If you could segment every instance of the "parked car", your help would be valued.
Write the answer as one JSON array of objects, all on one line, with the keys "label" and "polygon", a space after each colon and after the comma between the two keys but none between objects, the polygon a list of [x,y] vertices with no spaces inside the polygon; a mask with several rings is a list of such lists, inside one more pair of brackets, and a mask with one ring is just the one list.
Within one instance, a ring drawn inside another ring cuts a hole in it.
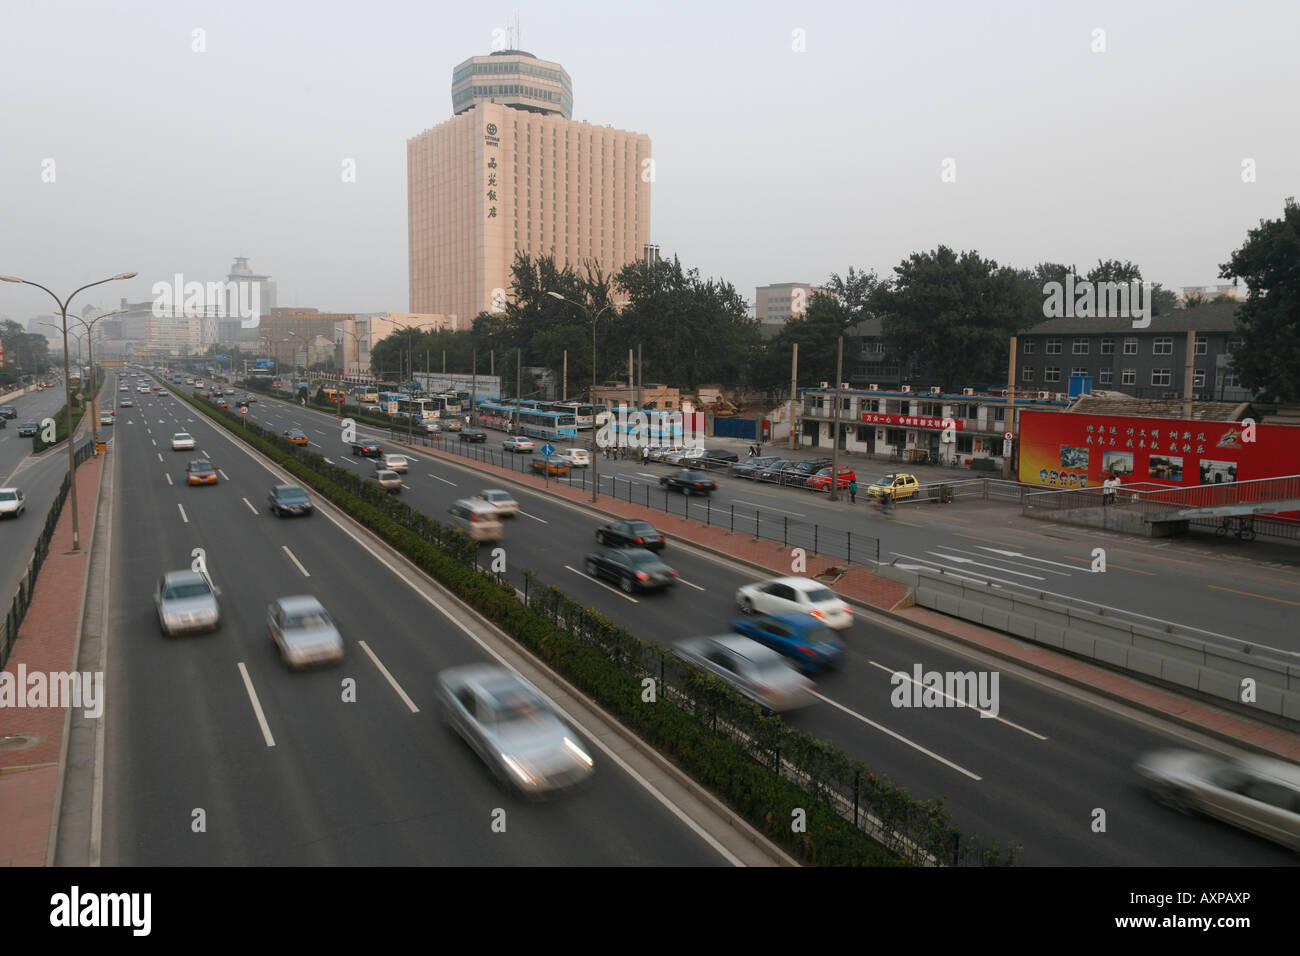
[{"label": "parked car", "polygon": [[630,594],[636,591],[669,588],[676,584],[678,573],[666,564],[652,552],[643,548],[629,548],[588,554],[585,559],[585,571],[593,577],[610,579],[616,582],[624,592]]},{"label": "parked car", "polygon": [[25,497],[23,492],[15,487],[0,488],[0,517],[10,517],[17,518],[25,508]]},{"label": "parked car", "polygon": [[547,459],[541,459],[530,462],[529,467],[533,472],[554,477],[568,476],[571,470],[569,463],[554,457]]},{"label": "parked car", "polygon": [[514,517],[519,511],[519,503],[507,491],[499,489],[488,489],[480,493],[476,497],[490,505],[499,517]]},{"label": "parked car", "polygon": [[648,522],[639,520],[619,520],[599,528],[595,533],[596,542],[602,545],[613,547],[622,547],[633,546],[656,552],[664,550],[666,543],[666,537]]},{"label": "parked car", "polygon": [[670,475],[662,476],[659,483],[663,487],[673,490],[681,491],[683,495],[688,496],[695,494],[709,495],[718,487],[717,483],[702,472],[687,469],[683,469]]},{"label": "parked car", "polygon": [[704,450],[702,446],[694,446],[677,450],[664,456],[663,461],[668,464],[681,465],[702,456]]},{"label": "parked car", "polygon": [[658,462],[665,461],[671,456],[679,453],[684,450],[682,446],[651,446],[648,450],[648,454],[649,460]]},{"label": "parked car", "polygon": [[587,450],[579,448],[564,448],[559,451],[553,456],[553,460],[561,460],[566,462],[572,467],[588,467],[590,464],[590,456]]},{"label": "parked car", "polygon": [[757,612],[770,614],[791,611],[797,611],[811,614],[832,628],[839,630],[849,627],[852,622],[852,608],[822,583],[806,578],[787,576],[740,586],[736,594],[736,603],[742,613],[749,614]]},{"label": "parked car", "polygon": [[778,456],[762,456],[747,459],[732,465],[730,472],[733,476],[754,480],[757,476],[757,472],[781,460]]},{"label": "parked car", "polygon": [[294,428],[283,431],[283,437],[291,443],[300,446],[306,446],[309,442],[308,437],[304,431],[298,428]]},{"label": "parked car", "polygon": [[1157,800],[1184,813],[1199,812],[1243,829],[1300,852],[1300,766],[1266,757],[1252,755],[1234,759],[1180,750],[1163,750],[1145,755],[1138,761],[1136,769],[1147,791]]},{"label": "parked car", "polygon": [[[831,484],[831,467],[820,469],[816,474],[806,479],[805,487],[813,490],[824,491],[829,489]],[[836,488],[842,489],[848,487],[849,483],[856,480],[856,475],[853,468],[846,466],[841,466],[835,484]]]},{"label": "parked car", "polygon": [[397,454],[382,454],[376,463],[377,467],[393,471],[402,474],[408,473],[409,459],[403,455]]},{"label": "parked car", "polygon": [[535,449],[535,442],[531,439],[521,436],[512,436],[502,440],[502,446],[503,450],[515,453],[532,453]]},{"label": "parked car", "polygon": [[281,598],[268,605],[267,614],[268,631],[280,654],[282,661],[292,669],[316,664],[341,661],[344,655],[344,646],[342,637],[327,611],[316,597],[308,594]]},{"label": "parked car", "polygon": [[403,484],[401,477],[397,472],[388,469],[380,468],[375,473],[374,480],[386,491],[396,494],[402,490]]},{"label": "parked car", "polygon": [[814,702],[815,684],[787,663],[780,654],[746,637],[733,634],[684,639],[673,646],[675,656],[718,677],[743,695],[769,711],[780,712],[808,705]]},{"label": "parked car", "polygon": [[218,472],[210,462],[201,459],[189,462],[186,469],[187,482],[190,485],[218,484]]},{"label": "parked car", "polygon": [[497,509],[492,503],[481,499],[460,499],[452,503],[448,510],[452,523],[474,540],[479,542],[500,540],[503,535],[503,526],[500,520]]},{"label": "parked car", "polygon": [[791,660],[797,668],[806,672],[815,672],[840,666],[843,659],[845,646],[836,633],[821,620],[804,611],[755,614],[732,620],[733,630],[774,650]]},{"label": "parked car", "polygon": [[758,477],[760,481],[777,483],[783,485],[797,484],[802,485],[807,476],[800,472],[800,461],[788,460],[779,464],[775,464],[759,472]]},{"label": "parked car", "polygon": [[792,460],[777,458],[756,469],[748,476],[757,481],[777,481],[782,470],[790,468],[794,463]]},{"label": "parked car", "polygon": [[486,442],[487,436],[485,431],[475,428],[463,428],[459,435],[459,440],[469,442],[482,443]]},{"label": "parked car", "polygon": [[868,495],[873,498],[879,497],[887,492],[891,494],[894,501],[900,500],[914,496],[919,488],[919,483],[915,475],[902,473],[890,473],[870,484],[866,490]]},{"label": "parked car", "polygon": [[575,786],[591,776],[595,765],[579,734],[560,718],[554,705],[530,684],[507,668],[479,664],[447,669],[438,674],[440,710],[444,720],[487,765],[498,780],[516,792],[528,796],[553,793]]},{"label": "parked car", "polygon": [[379,458],[383,453],[383,447],[379,442],[372,439],[361,439],[351,443],[351,454],[364,457]]},{"label": "parked car", "polygon": [[36,436],[39,430],[39,424],[35,422],[26,422],[19,425],[18,432],[18,437],[23,437]]},{"label": "parked car", "polygon": [[220,622],[220,610],[215,591],[206,575],[189,569],[167,572],[158,582],[154,597],[160,628],[163,634],[169,636],[187,632],[218,629]]},{"label": "parked car", "polygon": [[739,461],[739,455],[733,451],[723,448],[704,448],[698,460],[712,464],[733,463]]},{"label": "parked car", "polygon": [[787,483],[805,486],[808,478],[814,475],[824,468],[829,468],[833,463],[831,459],[820,458],[807,460],[796,461],[793,467],[786,472]]},{"label": "parked car", "polygon": [[314,509],[305,491],[297,485],[286,484],[274,486],[269,493],[270,511],[280,517],[287,515],[311,515]]}]

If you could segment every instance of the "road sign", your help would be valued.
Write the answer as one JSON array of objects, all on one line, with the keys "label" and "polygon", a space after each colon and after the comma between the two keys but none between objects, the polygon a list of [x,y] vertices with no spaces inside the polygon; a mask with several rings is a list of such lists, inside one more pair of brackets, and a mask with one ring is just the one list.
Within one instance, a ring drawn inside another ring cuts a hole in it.
[{"label": "road sign", "polygon": [[239,410],[242,415],[247,415],[249,410],[247,406],[240,406]]},{"label": "road sign", "polygon": [[1012,441],[1014,438],[1014,432],[1005,432],[1004,435],[1004,441]]},{"label": "road sign", "polygon": [[551,457],[555,451],[554,445],[548,442],[543,445],[541,449],[541,454],[547,458]]},{"label": "road sign", "polygon": [[397,401],[388,401],[387,404],[387,413],[390,415],[397,415],[398,405]]},{"label": "road sign", "polygon": [[1012,455],[1012,441],[1008,439],[1004,440],[1003,449],[1002,453],[1004,457]]}]

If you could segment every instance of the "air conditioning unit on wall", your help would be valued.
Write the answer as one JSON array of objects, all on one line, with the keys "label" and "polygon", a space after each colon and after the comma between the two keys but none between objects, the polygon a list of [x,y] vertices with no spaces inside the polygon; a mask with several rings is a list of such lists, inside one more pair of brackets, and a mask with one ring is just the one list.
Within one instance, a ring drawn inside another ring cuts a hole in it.
[{"label": "air conditioning unit on wall", "polygon": [[879,385],[874,383],[869,385],[869,391],[879,391]]},{"label": "air conditioning unit on wall", "polygon": [[822,389],[828,389],[829,387],[829,383],[824,381],[822,382],[821,382],[819,387]]},{"label": "air conditioning unit on wall", "polygon": [[903,393],[911,393],[911,385],[904,385],[899,389]]},{"label": "air conditioning unit on wall", "polygon": [[966,396],[970,396],[974,395],[974,389],[968,387],[963,389],[962,394]]},{"label": "air conditioning unit on wall", "polygon": [[939,395],[942,393],[942,389],[939,387],[931,387],[930,392],[933,395]]}]

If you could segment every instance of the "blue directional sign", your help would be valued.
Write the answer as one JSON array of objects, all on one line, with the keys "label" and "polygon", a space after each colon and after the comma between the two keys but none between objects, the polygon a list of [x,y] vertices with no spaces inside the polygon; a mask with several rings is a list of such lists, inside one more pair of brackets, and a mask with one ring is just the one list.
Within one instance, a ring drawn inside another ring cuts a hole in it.
[{"label": "blue directional sign", "polygon": [[541,449],[541,454],[547,458],[551,457],[555,451],[554,445],[548,442],[543,445]]}]

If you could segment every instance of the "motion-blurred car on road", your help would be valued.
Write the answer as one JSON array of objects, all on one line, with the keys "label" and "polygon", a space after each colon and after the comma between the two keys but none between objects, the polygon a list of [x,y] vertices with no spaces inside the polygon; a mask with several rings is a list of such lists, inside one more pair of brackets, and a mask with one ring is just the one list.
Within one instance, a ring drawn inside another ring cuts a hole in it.
[{"label": "motion-blurred car on road", "polygon": [[10,517],[17,518],[25,508],[25,497],[22,491],[14,486],[7,488],[0,488],[0,517]]},{"label": "motion-blurred car on road", "polygon": [[519,512],[520,508],[519,504],[508,491],[498,489],[487,489],[475,496],[489,505],[495,510],[498,517],[513,517]]},{"label": "motion-blurred car on road", "polygon": [[154,598],[160,628],[163,634],[169,636],[182,633],[218,629],[220,622],[220,610],[215,592],[206,575],[189,569],[167,572],[158,582]]},{"label": "motion-blurred car on road", "polygon": [[1146,789],[1156,800],[1184,813],[1199,812],[1218,819],[1300,852],[1300,766],[1276,759],[1250,755],[1236,759],[1180,750],[1164,750],[1147,754],[1138,761],[1136,768]]},{"label": "motion-blurred car on road", "polygon": [[364,457],[379,458],[383,453],[383,447],[379,442],[371,439],[363,439],[351,443],[351,454]]},{"label": "motion-blurred car on road", "polygon": [[555,706],[529,683],[507,669],[490,665],[470,665],[445,670],[439,674],[439,702],[444,721],[479,755],[499,781],[523,796],[541,795],[571,788],[590,777],[595,764],[580,736],[558,716]]},{"label": "motion-blurred car on road", "polygon": [[134,407],[134,402],[129,398],[124,398],[119,401],[119,408],[130,408]]},{"label": "motion-blurred car on road", "polygon": [[267,620],[269,633],[283,661],[290,669],[343,660],[344,644],[341,636],[330,616],[318,599],[310,594],[281,598],[268,605]]},{"label": "motion-blurred car on road", "polygon": [[18,436],[23,437],[36,436],[39,430],[39,424],[35,422],[26,422],[19,425],[18,430]]},{"label": "motion-blurred car on road", "polygon": [[376,471],[374,479],[384,490],[394,494],[400,493],[403,487],[403,483],[401,477],[397,472],[387,469],[380,469]]},{"label": "motion-blurred car on road", "polygon": [[495,506],[480,498],[455,500],[448,509],[450,523],[474,540],[479,542],[500,540],[503,535],[503,526]]},{"label": "motion-blurred car on road", "polygon": [[679,491],[685,496],[696,494],[707,496],[717,489],[718,483],[702,472],[688,469],[684,469],[661,477],[659,482],[661,487]]},{"label": "motion-blurred car on road", "polygon": [[294,445],[305,446],[309,444],[309,439],[303,429],[293,428],[284,431],[281,436]]},{"label": "motion-blurred car on road", "polygon": [[531,471],[551,477],[562,477],[570,474],[570,464],[553,456],[552,458],[535,460],[528,464]]},{"label": "motion-blurred car on road", "polygon": [[288,515],[309,515],[313,513],[314,507],[305,491],[300,486],[289,484],[273,486],[268,494],[269,507],[270,511],[280,517]]},{"label": "motion-blurred car on road", "polygon": [[807,578],[791,576],[771,579],[741,586],[736,593],[736,603],[742,613],[749,614],[757,612],[772,614],[790,611],[808,613],[838,631],[852,625],[852,608],[823,584]]},{"label": "motion-blurred car on road", "polygon": [[597,543],[609,547],[636,547],[657,552],[663,550],[666,544],[666,536],[648,522],[640,520],[619,520],[601,527],[594,533]]},{"label": "motion-blurred car on road", "polygon": [[481,443],[486,442],[487,436],[486,432],[480,429],[474,428],[463,428],[459,435],[459,440],[468,442]]},{"label": "motion-blurred car on road", "polygon": [[627,548],[588,554],[585,559],[585,570],[589,576],[613,580],[625,593],[670,588],[677,583],[678,573],[652,552],[643,548]]},{"label": "motion-blurred car on road", "polygon": [[838,667],[842,664],[845,646],[836,633],[822,621],[805,612],[781,612],[774,614],[756,614],[732,620],[732,629],[788,658],[798,669],[811,673]]},{"label": "motion-blurred car on road", "polygon": [[536,446],[534,440],[521,436],[512,436],[501,441],[503,450],[515,453],[532,453]]},{"label": "motion-blurred car on road", "polygon": [[572,467],[588,467],[590,464],[590,457],[587,450],[579,448],[565,448],[560,450],[553,456],[553,460],[559,460],[567,462]]},{"label": "motion-blurred car on road", "polygon": [[780,654],[748,638],[733,634],[684,639],[674,644],[674,655],[716,676],[764,709],[775,712],[786,711],[813,704],[814,683],[789,665]]},{"label": "motion-blurred car on road", "polygon": [[385,454],[380,456],[376,463],[377,468],[385,469],[396,472],[400,474],[406,474],[408,471],[409,459],[402,455],[398,454]]},{"label": "motion-blurred car on road", "polygon": [[193,450],[195,447],[195,442],[193,437],[187,433],[174,433],[171,444],[172,450]]},{"label": "motion-blurred car on road", "polygon": [[0,417],[7,419],[16,419],[18,416],[16,409],[11,405],[0,405]]},{"label": "motion-blurred car on road", "polygon": [[187,481],[189,485],[195,485],[218,484],[218,472],[212,464],[205,460],[193,460],[187,465],[186,472]]}]

